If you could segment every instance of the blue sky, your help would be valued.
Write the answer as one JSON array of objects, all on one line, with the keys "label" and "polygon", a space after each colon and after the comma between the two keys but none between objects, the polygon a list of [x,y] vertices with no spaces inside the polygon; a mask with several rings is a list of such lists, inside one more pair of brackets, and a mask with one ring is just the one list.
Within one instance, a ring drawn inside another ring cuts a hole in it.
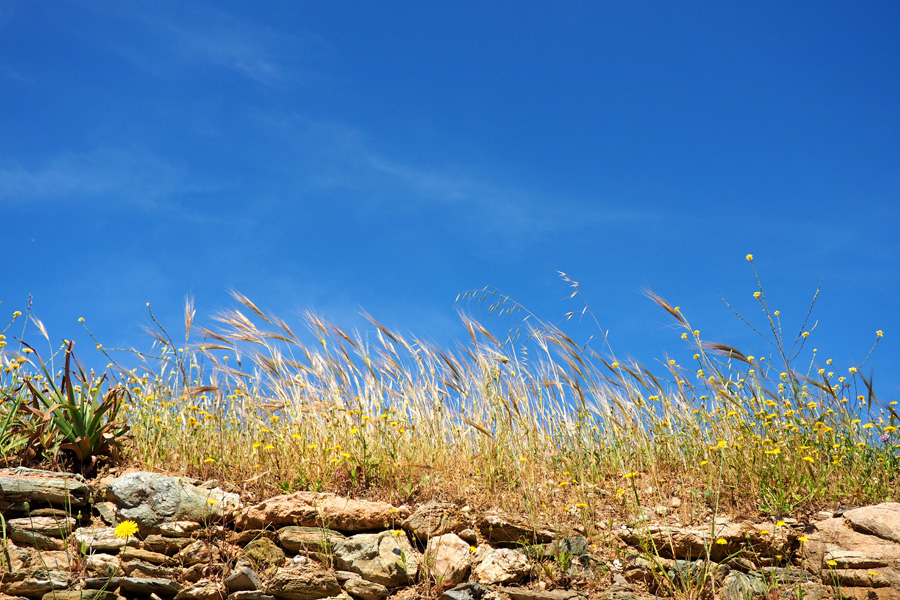
[{"label": "blue sky", "polygon": [[[885,334],[871,363],[881,396],[900,397],[900,322],[895,307],[900,288],[900,110],[900,8],[894,3],[450,2],[35,2],[8,0],[0,6],[0,221],[4,252],[0,315],[24,309],[28,299],[53,340],[75,338],[89,362],[97,361],[76,320],[82,316],[105,345],[148,348],[146,302],[174,332],[179,330],[184,296],[193,295],[201,324],[218,310],[236,306],[227,293],[233,287],[294,324],[310,309],[346,328],[365,328],[364,309],[390,327],[443,345],[466,337],[453,304],[459,293],[492,285],[552,323],[579,309],[557,271],[576,279],[617,353],[650,363],[686,350],[668,317],[640,293],[647,286],[679,306],[704,336],[761,356],[769,349],[722,304],[722,295],[757,325],[764,326],[746,253],[753,253],[771,304],[780,309],[790,334],[798,329],[819,279],[823,280],[810,344],[843,369],[862,360],[880,328]],[[565,327],[581,342],[596,330],[570,321]],[[498,330],[510,324],[480,315]]]}]

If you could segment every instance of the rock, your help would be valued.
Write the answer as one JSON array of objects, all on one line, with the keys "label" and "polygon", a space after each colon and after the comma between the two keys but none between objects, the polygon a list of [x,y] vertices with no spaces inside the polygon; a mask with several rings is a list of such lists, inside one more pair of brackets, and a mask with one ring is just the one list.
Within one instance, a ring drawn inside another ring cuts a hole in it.
[{"label": "rock", "polygon": [[34,562],[46,569],[65,571],[69,570],[74,564],[72,559],[74,558],[69,552],[63,551],[45,551],[40,553],[39,558]]},{"label": "rock", "polygon": [[179,572],[175,569],[136,560],[123,563],[122,568],[125,576],[135,578],[158,578],[171,579],[177,576]]},{"label": "rock", "polygon": [[236,566],[223,581],[229,593],[241,591],[249,591],[258,590],[260,586],[260,582],[257,574],[252,568],[246,565]]},{"label": "rock", "polygon": [[845,511],[843,516],[854,530],[900,544],[900,503],[892,502]]},{"label": "rock", "polygon": [[137,548],[131,547],[124,547],[119,554],[120,559],[124,561],[139,560],[147,562],[152,564],[163,565],[171,564],[170,558],[167,555]]},{"label": "rock", "polygon": [[225,492],[217,488],[208,489],[192,484],[189,479],[144,472],[133,472],[114,479],[106,485],[106,498],[117,505],[117,518],[135,521],[143,532],[151,532],[164,522],[190,521],[196,523],[220,522],[231,518],[241,509],[241,501],[237,494]]},{"label": "rock", "polygon": [[52,472],[18,467],[10,469],[0,469],[0,501],[10,504],[26,502],[30,504],[43,503],[66,507],[79,507],[87,505],[92,491],[80,475]]},{"label": "rock", "polygon": [[334,530],[325,528],[289,526],[278,530],[277,539],[282,548],[291,553],[310,553],[316,556],[330,553],[336,542],[347,539],[344,535]]},{"label": "rock", "polygon": [[116,507],[114,503],[106,501],[94,503],[94,508],[101,518],[103,522],[110,526],[114,527],[119,524],[116,515]]},{"label": "rock", "polygon": [[32,547],[41,550],[59,551],[64,550],[65,546],[64,542],[60,539],[55,539],[34,531],[19,529],[15,529],[9,532],[9,538],[23,546]]},{"label": "rock", "polygon": [[498,591],[507,594],[511,600],[580,600],[583,598],[577,591],[573,590],[556,589],[552,590],[532,590],[527,588],[517,587],[501,587]]},{"label": "rock", "polygon": [[165,596],[174,596],[180,591],[181,586],[173,580],[165,578],[116,577],[105,578],[90,578],[83,580],[84,588],[90,589],[114,590],[118,588],[124,593],[145,596],[153,594]]},{"label": "rock", "polygon": [[84,560],[84,565],[87,570],[96,574],[107,576],[115,576],[121,568],[120,563],[120,559],[116,556],[103,553],[87,555]]},{"label": "rock", "polygon": [[18,547],[11,542],[7,542],[4,549],[6,551],[0,551],[0,577],[4,571],[13,573],[20,572],[28,566],[30,562],[30,554],[27,550]]},{"label": "rock", "polygon": [[273,596],[269,595],[258,590],[248,591],[238,591],[233,593],[228,596],[228,600],[278,600]]},{"label": "rock", "polygon": [[126,540],[115,536],[115,529],[111,527],[94,527],[90,528],[81,528],[77,529],[72,533],[78,546],[85,548],[86,551],[107,552],[116,552],[127,545],[138,547],[140,543],[135,537],[130,537]]},{"label": "rock", "polygon": [[628,584],[619,582],[613,585],[600,594],[596,600],[659,600],[659,597],[643,592]]},{"label": "rock", "polygon": [[347,593],[361,600],[382,600],[388,597],[390,593],[386,587],[377,583],[365,580],[358,576],[356,576],[343,581],[343,588]]},{"label": "rock", "polygon": [[690,561],[706,557],[709,549],[709,558],[715,562],[719,562],[740,552],[743,557],[753,559],[761,556],[788,555],[790,547],[789,530],[784,527],[777,527],[775,523],[752,524],[748,523],[728,523],[715,524],[715,532],[713,536],[712,526],[699,528],[650,525],[643,527],[621,529],[617,531],[620,538],[630,545],[640,548],[645,551],[654,551],[663,557]]},{"label": "rock", "polygon": [[477,532],[473,529],[467,528],[458,532],[458,536],[469,544],[474,545],[477,543]]},{"label": "rock", "polygon": [[861,588],[860,593],[867,593],[866,588],[881,600],[888,598],[900,598],[900,592],[893,592],[893,597],[883,588],[900,591],[900,545],[895,540],[900,538],[900,503],[887,503],[844,511],[842,516],[815,522],[806,535],[807,541],[800,544],[800,552],[806,567],[826,585]]},{"label": "rock", "polygon": [[218,559],[219,552],[215,546],[211,546],[202,540],[197,540],[186,546],[173,557],[174,561],[188,567],[203,563],[211,563]]},{"label": "rock", "polygon": [[164,536],[168,536],[174,538],[181,538],[190,537],[196,531],[200,529],[200,523],[192,521],[172,521],[159,524],[157,528],[160,534]]},{"label": "rock", "polygon": [[513,544],[528,543],[532,544],[550,542],[554,536],[553,530],[544,524],[532,523],[525,518],[498,512],[484,514],[478,522],[479,529],[488,542]]},{"label": "rock", "polygon": [[69,517],[34,516],[32,517],[8,519],[6,523],[12,534],[19,532],[28,532],[40,534],[44,536],[62,539],[68,536],[76,524],[76,519]]},{"label": "rock", "polygon": [[341,588],[332,572],[310,564],[278,569],[266,588],[266,593],[276,597],[280,600],[315,600],[335,596],[341,592]]},{"label": "rock", "polygon": [[464,521],[461,513],[456,505],[449,503],[440,503],[433,500],[420,507],[401,524],[402,528],[419,541],[425,542],[430,538],[460,531],[464,528]]},{"label": "rock", "polygon": [[243,561],[247,561],[253,570],[266,576],[272,575],[276,570],[284,565],[286,557],[282,549],[268,538],[260,538],[247,545],[243,550],[241,556]]},{"label": "rock", "polygon": [[490,591],[478,583],[470,582],[458,585],[451,589],[446,591],[440,596],[440,600],[481,600]]},{"label": "rock", "polygon": [[146,550],[171,556],[176,554],[195,540],[185,537],[168,537],[156,534],[151,534],[144,539],[143,546]]},{"label": "rock", "polygon": [[246,529],[248,530],[233,531],[229,533],[233,536],[232,541],[240,546],[244,546],[257,539],[265,537],[274,541],[277,540],[277,532],[271,530],[257,529]]},{"label": "rock", "polygon": [[748,575],[738,572],[732,572],[726,576],[723,583],[721,595],[723,600],[750,600],[756,598],[761,599],[768,598],[767,589],[765,583],[761,577]]},{"label": "rock", "polygon": [[488,551],[477,559],[475,564],[472,568],[472,579],[479,583],[489,585],[512,583],[520,581],[528,575],[531,569],[531,565],[528,559],[523,553],[516,550],[505,548],[501,548]]},{"label": "rock", "polygon": [[430,538],[426,548],[424,562],[431,580],[437,584],[454,586],[465,580],[468,575],[472,562],[472,551],[470,545],[453,532]]},{"label": "rock", "polygon": [[3,592],[13,596],[23,596],[29,598],[40,598],[45,594],[54,590],[66,589],[70,582],[69,574],[64,571],[41,568],[31,568],[19,573],[13,574],[12,580],[4,584]]},{"label": "rock", "polygon": [[381,502],[360,501],[341,497],[334,494],[306,491],[302,491],[287,495],[278,496],[255,505],[245,508],[237,519],[237,527],[243,529],[257,529],[269,526],[295,525],[305,527],[326,527],[343,532],[354,532],[384,528],[393,522],[404,517],[403,512],[387,503]]},{"label": "rock", "polygon": [[118,600],[118,595],[111,591],[95,589],[91,590],[58,590],[50,592],[44,595],[42,600]]},{"label": "rock", "polygon": [[371,534],[358,534],[336,543],[333,554],[333,561],[336,568],[357,573],[365,579],[389,587],[395,587],[415,581],[418,573],[418,557],[402,529]]},{"label": "rock", "polygon": [[225,587],[220,583],[214,582],[207,579],[202,579],[184,588],[176,594],[174,600],[223,600],[226,596]]}]

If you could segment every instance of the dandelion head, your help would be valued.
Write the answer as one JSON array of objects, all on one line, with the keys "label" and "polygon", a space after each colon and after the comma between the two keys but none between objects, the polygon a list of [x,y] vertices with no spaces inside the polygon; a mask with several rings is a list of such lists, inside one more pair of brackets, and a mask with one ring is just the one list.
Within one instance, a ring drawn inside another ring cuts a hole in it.
[{"label": "dandelion head", "polygon": [[126,539],[129,537],[134,536],[138,531],[138,525],[133,521],[127,520],[118,524],[115,529],[115,535],[117,538]]}]

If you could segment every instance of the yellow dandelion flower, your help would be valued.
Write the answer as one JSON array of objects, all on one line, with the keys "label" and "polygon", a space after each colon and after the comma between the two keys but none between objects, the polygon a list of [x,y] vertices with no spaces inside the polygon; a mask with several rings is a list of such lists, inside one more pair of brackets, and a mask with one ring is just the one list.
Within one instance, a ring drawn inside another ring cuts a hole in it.
[{"label": "yellow dandelion flower", "polygon": [[628,472],[630,473],[625,473],[623,476],[623,478],[630,479],[639,474],[635,472]]},{"label": "yellow dandelion flower", "polygon": [[117,525],[114,533],[117,538],[126,539],[131,536],[134,536],[138,531],[138,525],[134,521],[126,520]]},{"label": "yellow dandelion flower", "polygon": [[761,295],[762,294],[758,291],[753,293],[754,298],[759,299]]},{"label": "yellow dandelion flower", "polygon": [[726,539],[721,537],[716,540],[716,544],[721,545],[725,545],[728,543]]},{"label": "yellow dandelion flower", "polygon": [[782,520],[780,520],[776,522],[775,526],[778,527],[782,527],[786,525],[786,522]]},{"label": "yellow dandelion flower", "polygon": [[876,333],[876,337],[878,338],[882,338],[883,336],[884,335],[882,330],[877,330]]},{"label": "yellow dandelion flower", "polygon": [[752,254],[747,254],[746,256],[746,260],[752,262],[754,258]]},{"label": "yellow dandelion flower", "polygon": [[394,537],[398,537],[402,535],[403,534],[402,530],[395,530],[392,532],[392,536]]},{"label": "yellow dandelion flower", "polygon": [[837,566],[837,562],[833,560],[829,560],[828,562],[827,560],[827,565],[833,567]]},{"label": "yellow dandelion flower", "polygon": [[802,543],[804,543],[808,541],[808,538],[805,536],[801,536],[796,539]]}]

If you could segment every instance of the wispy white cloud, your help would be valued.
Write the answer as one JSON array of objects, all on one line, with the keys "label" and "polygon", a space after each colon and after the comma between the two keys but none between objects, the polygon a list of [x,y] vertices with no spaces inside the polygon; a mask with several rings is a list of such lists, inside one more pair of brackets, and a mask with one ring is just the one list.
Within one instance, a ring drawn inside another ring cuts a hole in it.
[{"label": "wispy white cloud", "polygon": [[378,144],[361,130],[339,122],[311,120],[297,115],[286,118],[269,117],[265,120],[272,134],[289,147],[283,168],[296,176],[299,162],[304,191],[314,188],[346,189],[353,194],[354,202],[382,210],[425,212],[430,211],[440,215],[445,226],[465,225],[466,230],[502,236],[518,244],[531,237],[596,227],[630,224],[644,225],[660,220],[661,215],[624,207],[621,202],[599,197],[568,197],[529,186],[527,182],[504,180],[491,176],[475,165],[457,164],[427,164],[427,159],[393,155],[379,149]]},{"label": "wispy white cloud", "polygon": [[40,166],[30,167],[17,162],[0,163],[0,207],[47,205],[77,202],[82,205],[100,205],[127,209],[150,210],[160,212],[182,210],[186,218],[191,218],[191,211],[184,211],[180,199],[189,194],[206,193],[219,189],[219,185],[198,181],[184,170],[148,152],[129,149],[108,149],[89,153],[68,153],[59,155]]},{"label": "wispy white cloud", "polygon": [[188,4],[164,2],[148,3],[121,3],[113,4],[78,1],[80,8],[118,19],[137,31],[136,39],[121,37],[116,40],[110,39],[103,42],[112,45],[114,50],[140,68],[160,76],[170,76],[185,68],[213,68],[226,70],[268,86],[276,86],[310,75],[300,65],[304,57],[328,52],[328,46],[322,38],[310,32],[292,31],[287,35],[275,29],[229,13],[211,4],[192,2]]}]

